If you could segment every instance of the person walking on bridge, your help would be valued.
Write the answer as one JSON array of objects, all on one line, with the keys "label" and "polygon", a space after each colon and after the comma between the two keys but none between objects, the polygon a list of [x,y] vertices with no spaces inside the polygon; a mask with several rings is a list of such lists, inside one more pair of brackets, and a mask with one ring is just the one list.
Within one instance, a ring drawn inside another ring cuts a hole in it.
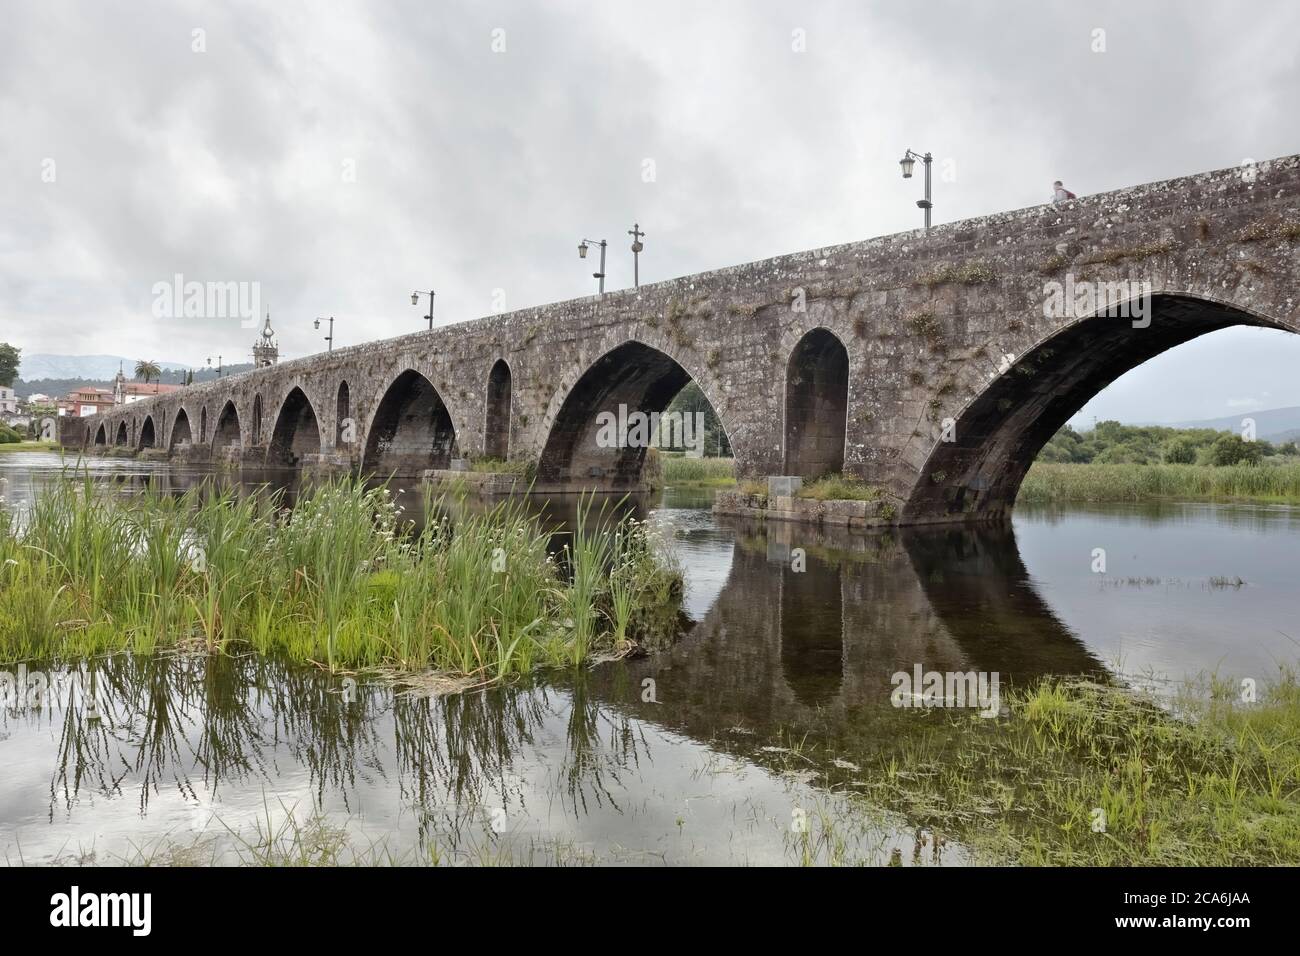
[{"label": "person walking on bridge", "polygon": [[1064,188],[1062,181],[1058,180],[1053,183],[1054,189],[1053,203],[1057,204],[1067,201],[1077,199],[1076,194]]}]

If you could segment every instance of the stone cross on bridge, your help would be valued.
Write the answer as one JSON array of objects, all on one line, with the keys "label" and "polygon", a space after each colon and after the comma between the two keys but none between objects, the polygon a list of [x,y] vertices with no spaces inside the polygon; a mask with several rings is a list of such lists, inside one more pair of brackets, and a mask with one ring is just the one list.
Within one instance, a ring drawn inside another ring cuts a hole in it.
[{"label": "stone cross on bridge", "polygon": [[416,475],[460,457],[490,457],[535,464],[538,490],[638,488],[645,447],[610,447],[598,440],[601,412],[660,411],[692,379],[714,407],[733,448],[739,477],[844,473],[881,486],[902,524],[1004,517],[1031,462],[1052,434],[1109,382],[1153,356],[1207,332],[1239,324],[1300,331],[1300,155],[1244,166],[838,246],[807,251],[592,297],[540,306],[285,362],[112,409],[68,429],[64,442],[106,451],[113,446],[275,467],[354,468],[380,475]]}]

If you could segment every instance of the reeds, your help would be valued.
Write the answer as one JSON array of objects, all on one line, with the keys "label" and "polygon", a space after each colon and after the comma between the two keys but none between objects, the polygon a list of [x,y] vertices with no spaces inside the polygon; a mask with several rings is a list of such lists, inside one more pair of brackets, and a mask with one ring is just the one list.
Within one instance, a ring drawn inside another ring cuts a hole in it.
[{"label": "reeds", "polygon": [[1300,464],[1211,466],[1174,464],[1074,464],[1036,463],[1031,467],[1022,484],[1017,499],[1021,503],[1053,503],[1075,501],[1137,501],[1153,499],[1232,499],[1300,502]]},{"label": "reeds", "polygon": [[549,554],[550,536],[517,498],[484,513],[452,516],[443,500],[427,500],[428,522],[411,531],[386,488],[367,488],[352,480],[323,484],[303,494],[290,510],[276,492],[238,493],[206,486],[174,498],[151,490],[129,499],[102,494],[88,481],[58,481],[40,494],[22,522],[0,511],[0,661],[40,658],[68,659],[123,650],[146,652],[177,645],[214,653],[234,642],[335,668],[392,667],[409,671],[430,668],[486,682],[547,664],[578,664],[594,653],[674,628],[682,577],[643,525],[604,515],[592,522],[585,508],[559,562]]},{"label": "reeds", "polygon": [[735,485],[735,463],[733,458],[711,458],[661,454],[662,477],[665,483],[676,486],[698,486],[703,487]]}]

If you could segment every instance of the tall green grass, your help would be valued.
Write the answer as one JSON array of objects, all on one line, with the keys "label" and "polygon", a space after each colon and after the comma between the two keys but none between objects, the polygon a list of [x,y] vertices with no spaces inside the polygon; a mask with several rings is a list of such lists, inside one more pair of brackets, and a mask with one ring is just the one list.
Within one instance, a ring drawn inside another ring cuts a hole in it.
[{"label": "tall green grass", "polygon": [[664,482],[675,486],[694,485],[703,487],[710,486],[729,486],[735,483],[734,458],[697,458],[675,455],[661,454],[660,459]]},{"label": "tall green grass", "polygon": [[1213,466],[1171,464],[1140,465],[1134,464],[1070,464],[1036,463],[1031,467],[1022,484],[1017,499],[1018,503],[1054,503],[1074,501],[1136,501],[1152,499],[1231,499],[1300,502],[1300,464]]},{"label": "tall green grass", "polygon": [[427,522],[410,533],[387,490],[345,481],[323,484],[302,495],[290,510],[277,493],[239,494],[206,486],[174,498],[151,490],[130,499],[104,495],[88,480],[58,482],[41,493],[22,522],[0,511],[0,661],[39,658],[67,659],[123,650],[146,652],[177,646],[212,652],[238,643],[335,668],[382,666],[443,671],[479,680],[495,680],[545,664],[571,664],[675,627],[682,575],[644,524],[583,513],[558,562],[548,550],[550,535],[516,498],[485,512],[451,516],[440,499],[426,498]]},{"label": "tall green grass", "polygon": [[875,500],[883,495],[880,488],[853,477],[834,474],[803,484],[797,493],[797,497],[818,500]]}]

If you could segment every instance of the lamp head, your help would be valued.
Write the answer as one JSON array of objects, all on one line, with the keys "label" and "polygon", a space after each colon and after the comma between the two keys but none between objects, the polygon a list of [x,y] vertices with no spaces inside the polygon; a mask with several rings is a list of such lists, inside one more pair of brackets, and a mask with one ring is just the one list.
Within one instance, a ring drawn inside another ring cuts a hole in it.
[{"label": "lamp head", "polygon": [[585,259],[588,251],[588,243],[584,240],[579,243],[578,249],[579,259]]},{"label": "lamp head", "polygon": [[902,177],[906,179],[912,177],[915,161],[909,153],[904,156],[900,161],[900,165],[902,172]]}]

